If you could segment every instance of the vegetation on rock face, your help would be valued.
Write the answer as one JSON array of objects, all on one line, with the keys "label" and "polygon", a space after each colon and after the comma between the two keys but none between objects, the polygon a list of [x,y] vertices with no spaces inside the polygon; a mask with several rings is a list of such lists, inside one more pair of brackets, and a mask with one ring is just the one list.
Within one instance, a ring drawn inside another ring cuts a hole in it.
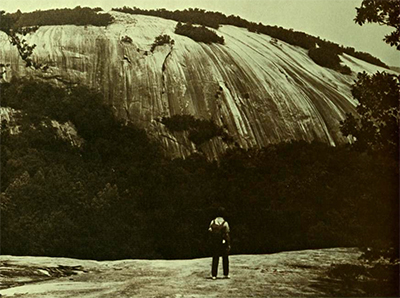
[{"label": "vegetation on rock face", "polygon": [[223,129],[210,120],[197,119],[190,115],[174,115],[171,117],[162,117],[161,121],[171,132],[178,131],[176,132],[184,131],[188,131],[189,133],[188,139],[193,142],[197,146],[217,136],[224,136]]},{"label": "vegetation on rock face", "polygon": [[40,69],[46,67],[41,64],[33,60],[32,56],[34,48],[37,46],[28,44],[26,40],[20,37],[20,35],[26,36],[25,35],[36,31],[40,27],[36,26],[20,28],[15,25],[16,22],[20,16],[21,12],[10,15],[5,13],[5,11],[0,11],[0,31],[4,32],[8,35],[10,43],[17,48],[19,54],[21,58],[25,61],[26,67],[33,67],[36,69]]},{"label": "vegetation on rock face", "polygon": [[175,29],[175,33],[178,34],[186,36],[192,39],[197,42],[203,42],[208,44],[213,43],[225,44],[224,43],[224,38],[219,36],[213,31],[208,29],[204,26],[198,27],[200,26],[194,26],[190,23],[185,24],[181,24],[179,21]]},{"label": "vegetation on rock face", "polygon": [[[144,131],[130,125],[124,125],[113,116],[109,107],[102,104],[102,96],[85,88],[60,89],[47,84],[27,81],[1,85],[1,104],[20,110],[18,122],[20,126],[20,134],[10,134],[9,124],[3,121],[1,132],[1,250],[3,254],[65,256],[96,259],[145,258],[187,258],[207,256],[207,226],[213,215],[213,207],[225,205],[232,230],[232,253],[265,253],[295,249],[346,246],[364,246],[373,240],[394,247],[398,241],[398,171],[396,163],[342,148],[334,148],[324,144],[299,142],[288,144],[271,145],[266,148],[247,150],[235,149],[220,158],[219,163],[208,161],[198,154],[184,159],[168,160],[161,155],[156,144],[150,142]],[[59,137],[55,128],[47,124],[52,118],[60,122],[71,121],[84,141],[82,147],[75,147],[69,142]],[[173,120],[163,119],[172,131],[199,130],[214,125],[188,116],[180,116]]]},{"label": "vegetation on rock face", "polygon": [[[367,53],[355,51],[355,49],[350,47],[344,47],[301,32],[285,29],[281,27],[264,25],[260,23],[253,23],[234,15],[227,16],[218,12],[211,12],[200,9],[190,9],[181,11],[177,10],[173,12],[164,9],[152,10],[143,10],[135,7],[133,8],[124,7],[122,8],[114,8],[113,10],[127,13],[157,16],[186,23],[197,24],[217,29],[221,25],[231,25],[246,28],[250,31],[269,35],[293,45],[299,46],[309,50],[315,48],[317,44],[321,47],[333,50],[337,55],[345,53],[370,63],[387,68],[389,67],[378,59]],[[18,12],[11,14],[3,14],[0,21],[0,30],[8,33],[10,29],[16,30],[18,28],[47,25],[64,25],[68,24],[83,25],[106,26],[112,22],[112,17],[106,13],[96,13],[102,9],[98,8],[91,9],[86,7],[82,8],[79,6],[73,9],[58,9],[25,13]],[[223,37],[219,37],[212,31],[204,27],[198,27],[192,26],[192,28],[186,27],[180,28],[181,34],[188,36],[197,41],[209,43],[215,42],[224,44]],[[383,13],[380,18],[379,23],[391,21],[396,15],[385,16],[383,19]],[[376,21],[371,17],[370,12],[363,18],[358,21],[360,24],[366,21]],[[387,42],[393,42],[393,40],[398,34],[394,32]],[[349,69],[343,69],[338,70],[349,74]]]},{"label": "vegetation on rock face", "polygon": [[339,57],[337,53],[329,49],[323,48],[313,48],[308,51],[308,53],[309,57],[316,63],[321,66],[333,69],[333,70],[337,70],[343,73],[344,74],[351,74],[351,69],[347,66],[343,66],[339,63],[341,62]]},{"label": "vegetation on rock face", "polygon": [[132,43],[133,39],[126,35],[120,39],[122,40],[120,41],[127,43]]},{"label": "vegetation on rock face", "polygon": [[308,54],[313,61],[319,65],[333,69],[337,69],[340,65],[340,59],[336,52],[333,51],[328,49],[322,48],[313,48],[309,50]]},{"label": "vegetation on rock face", "polygon": [[357,51],[351,47],[345,47],[302,32],[295,31],[291,29],[286,29],[281,27],[265,25],[258,23],[250,22],[238,16],[231,15],[227,16],[219,12],[212,12],[197,8],[193,9],[192,8],[181,11],[177,10],[173,11],[169,11],[165,9],[147,10],[134,7],[132,8],[126,7],[120,8],[112,8],[116,11],[132,14],[137,14],[155,16],[173,20],[184,23],[198,24],[216,29],[221,25],[231,25],[239,27],[246,28],[250,31],[268,35],[293,45],[307,49],[315,48],[317,43],[320,47],[329,48],[339,54],[345,53],[362,60],[383,67],[388,68],[388,66],[380,60],[367,53]]},{"label": "vegetation on rock face", "polygon": [[157,46],[161,46],[167,44],[173,46],[175,42],[173,41],[169,35],[163,34],[165,35],[160,35],[156,37],[151,47],[150,52],[152,52],[152,54]]},{"label": "vegetation on rock face", "polygon": [[15,13],[7,13],[4,11],[0,11],[0,30],[6,33],[9,37],[10,41],[13,46],[16,46],[21,57],[24,60],[27,67],[33,67],[36,69],[47,70],[48,66],[43,65],[32,58],[33,51],[36,45],[30,45],[22,38],[18,35],[24,35],[36,31],[40,26],[47,25],[66,25],[70,24],[77,25],[83,25],[106,26],[112,22],[112,16],[106,13],[100,14],[96,13],[102,9],[98,8],[82,8],[79,6],[73,9],[58,9],[43,11],[38,11],[27,13],[21,13],[19,10]]}]

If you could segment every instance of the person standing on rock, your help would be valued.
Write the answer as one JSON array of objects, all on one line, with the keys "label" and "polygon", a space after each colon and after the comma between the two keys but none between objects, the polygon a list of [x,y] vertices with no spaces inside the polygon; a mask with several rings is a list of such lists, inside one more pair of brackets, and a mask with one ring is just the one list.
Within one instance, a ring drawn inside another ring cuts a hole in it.
[{"label": "person standing on rock", "polygon": [[229,260],[228,256],[231,248],[230,241],[230,230],[228,222],[224,219],[225,213],[225,209],[221,207],[217,210],[216,218],[211,221],[210,225],[208,230],[210,234],[210,239],[212,254],[212,279],[215,280],[217,276],[218,270],[219,257],[222,256],[223,260],[223,268],[224,278],[229,278]]}]

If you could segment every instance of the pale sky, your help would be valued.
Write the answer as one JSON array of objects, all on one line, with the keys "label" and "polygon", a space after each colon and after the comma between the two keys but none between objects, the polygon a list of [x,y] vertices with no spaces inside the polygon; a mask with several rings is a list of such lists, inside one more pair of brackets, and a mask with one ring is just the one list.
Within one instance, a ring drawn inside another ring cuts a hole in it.
[{"label": "pale sky", "polygon": [[73,8],[77,6],[100,7],[107,11],[114,7],[126,6],[131,7],[135,6],[144,9],[164,8],[171,10],[197,7],[212,11],[218,11],[227,15],[234,14],[250,21],[261,22],[266,25],[275,25],[300,31],[346,46],[350,46],[359,51],[367,52],[379,58],[388,65],[400,67],[400,53],[382,41],[384,35],[392,31],[388,27],[375,24],[367,24],[361,27],[353,22],[356,12],[355,7],[359,7],[363,0],[111,0],[1,0],[1,9],[11,13],[19,9],[23,12],[56,8]]}]

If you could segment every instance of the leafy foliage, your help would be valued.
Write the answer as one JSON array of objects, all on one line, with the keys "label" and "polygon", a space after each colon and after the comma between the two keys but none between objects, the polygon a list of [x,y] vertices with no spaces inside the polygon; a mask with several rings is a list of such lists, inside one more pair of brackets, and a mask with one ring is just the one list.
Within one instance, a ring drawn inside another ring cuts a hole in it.
[{"label": "leafy foliage", "polygon": [[[399,126],[400,112],[399,108],[400,76],[377,72],[373,76],[365,73],[358,73],[358,79],[352,87],[352,95],[360,103],[357,107],[358,116],[347,114],[346,119],[341,122],[341,131],[346,136],[352,136],[356,141],[354,147],[361,151],[367,151],[377,157],[389,158],[395,164],[398,172],[399,152]],[[399,296],[399,249],[398,245],[390,246],[375,237],[369,244],[362,257],[364,264],[358,265],[343,264],[339,265],[333,265],[329,272],[330,275],[341,280],[347,287],[357,285],[367,296]],[[367,21],[395,27],[397,29],[384,39],[387,43],[400,49],[400,3],[396,1],[364,0],[357,10],[356,23],[362,25]],[[393,223],[386,223],[388,227],[393,227]],[[397,235],[396,227],[392,232]]]},{"label": "leafy foliage", "polygon": [[356,109],[358,113],[359,117],[348,114],[346,120],[341,123],[341,130],[344,135],[354,137],[356,141],[355,145],[360,151],[378,152],[384,155],[398,156],[399,138],[399,122],[400,116],[399,105],[400,83],[400,76],[377,72],[375,75],[368,75],[366,72],[358,74],[358,79],[352,88],[352,94],[354,98],[358,100],[359,104]]},{"label": "leafy foliage", "polygon": [[396,29],[388,35],[385,36],[384,41],[391,46],[395,46],[397,50],[400,50],[400,2],[396,0],[364,0],[359,8],[356,8],[357,14],[354,20],[358,25],[364,25],[366,22],[389,26]]},{"label": "leafy foliage", "polygon": [[308,53],[311,59],[319,65],[333,69],[338,69],[340,66],[340,59],[337,54],[337,53],[328,49],[322,48],[311,48]]},{"label": "leafy foliage", "polygon": [[251,32],[255,32],[265,34],[293,45],[308,49],[315,48],[317,43],[320,47],[329,48],[339,54],[346,53],[357,58],[382,67],[389,68],[387,65],[377,58],[367,53],[357,51],[353,48],[340,46],[337,44],[307,34],[303,32],[295,31],[292,29],[286,29],[281,27],[265,25],[258,23],[250,22],[238,16],[231,15],[227,16],[219,12],[212,12],[201,9],[195,8],[186,9],[182,11],[177,10],[173,11],[169,11],[165,9],[149,10],[141,9],[136,7],[130,8],[126,6],[122,8],[112,8],[116,11],[132,14],[137,14],[155,16],[173,20],[184,23],[198,24],[216,29],[221,25],[231,25],[239,27],[246,28]]},{"label": "leafy foliage", "polygon": [[213,43],[214,43],[224,44],[224,38],[217,35],[214,31],[207,29],[204,25],[200,27],[196,26],[194,26],[190,23],[184,24],[182,25],[179,21],[175,29],[175,33],[178,34],[186,36],[198,42],[203,42],[208,44]]},{"label": "leafy foliage", "polygon": [[164,35],[160,35],[156,37],[151,47],[150,52],[152,52],[152,54],[157,46],[161,46],[167,44],[171,45],[172,47],[174,44],[174,40],[172,40],[170,36],[165,34]]},{"label": "leafy foliage", "polygon": [[35,31],[42,25],[64,25],[68,24],[83,25],[106,26],[112,22],[111,14],[98,14],[99,8],[90,9],[86,7],[82,8],[79,6],[73,9],[59,9],[43,11],[38,11],[27,13],[22,13],[19,10],[15,13],[10,14],[0,10],[0,30],[6,33],[9,37],[10,43],[17,47],[20,57],[25,61],[26,67],[32,67],[38,70],[39,69],[46,71],[48,67],[47,65],[43,65],[32,58],[33,51],[36,45],[29,45],[26,40],[20,37],[19,34],[25,35]]},{"label": "leafy foliage", "polygon": [[161,119],[161,123],[163,123],[170,131],[175,132],[179,132],[188,130],[196,126],[196,119],[191,115],[174,115],[170,117],[164,117]]},{"label": "leafy foliage", "polygon": [[342,66],[340,63],[340,59],[337,53],[337,52],[331,50],[326,48],[313,48],[309,50],[308,54],[311,59],[316,63],[321,66],[330,68],[334,70],[337,70],[345,74],[351,74],[351,69],[347,66]]},{"label": "leafy foliage", "polygon": [[[398,168],[395,162],[360,154],[345,148],[334,148],[324,144],[300,142],[274,145],[261,149],[244,150],[238,149],[229,151],[217,163],[208,161],[198,154],[184,159],[167,160],[161,156],[157,146],[149,141],[144,131],[130,125],[123,125],[102,102],[102,95],[82,87],[63,89],[42,83],[23,81],[0,85],[1,104],[20,110],[19,116],[20,134],[11,134],[7,123],[3,123],[1,131],[1,250],[3,254],[64,256],[99,259],[144,258],[187,258],[207,256],[207,227],[213,215],[214,207],[225,205],[232,231],[232,253],[268,253],[283,250],[340,246],[367,246],[372,239],[396,248],[398,243]],[[49,125],[50,118],[60,122],[71,121],[85,141],[81,147],[75,147],[58,136],[56,129]],[[175,120],[163,119],[172,130],[185,131],[211,125],[189,116],[177,116]]]},{"label": "leafy foliage", "polygon": [[[358,73],[358,79],[352,89],[352,96],[360,102],[356,109],[359,115],[357,118],[351,114],[347,114],[345,121],[341,122],[341,131],[346,136],[351,136],[356,140],[355,147],[359,150],[378,153],[385,155],[394,156],[397,161],[399,156],[399,138],[398,140],[400,114],[399,107],[400,81],[400,76],[391,75],[384,72],[375,74],[371,76],[365,73]],[[386,37],[386,41],[392,45],[400,44],[399,24],[400,6],[399,2],[393,1],[365,0],[357,10],[356,23],[362,25],[367,21],[395,27],[398,30]]]},{"label": "leafy foliage", "polygon": [[63,8],[65,9],[55,9],[43,11],[38,10],[33,12],[25,13],[18,12],[13,14],[9,14],[14,21],[12,28],[21,28],[29,26],[59,25],[76,25],[80,26],[84,25],[103,26],[109,25],[112,21],[111,15],[107,13],[97,13],[102,9],[76,6],[74,9]]},{"label": "leafy foliage", "polygon": [[346,65],[342,66],[339,69],[339,70],[342,74],[349,75],[353,72],[352,71],[351,68]]},{"label": "leafy foliage", "polygon": [[[103,97],[85,88],[62,89],[46,84],[27,81],[1,85],[2,105],[7,105],[23,111],[19,120],[21,133],[12,135],[4,122],[2,129],[1,159],[2,171],[1,181],[3,202],[2,207],[2,250],[20,254],[34,254],[65,255],[98,258],[117,258],[127,247],[115,250],[112,246],[117,244],[118,235],[111,236],[119,222],[121,213],[112,211],[129,196],[135,205],[133,197],[142,196],[127,184],[129,183],[123,173],[139,173],[159,159],[158,148],[150,143],[144,132],[130,125],[124,125],[115,119],[109,107],[102,105]],[[57,132],[49,123],[50,118],[63,122],[68,119],[74,124],[81,136],[85,138],[85,144],[80,148],[71,147],[71,144],[59,138]],[[138,228],[133,226],[126,231],[133,234],[138,233]],[[137,216],[133,214],[128,221],[137,220]],[[131,253],[136,254],[135,248],[134,244],[130,249]]]},{"label": "leafy foliage", "polygon": [[0,31],[4,32],[8,35],[10,43],[14,46],[16,46],[19,54],[21,58],[25,61],[27,67],[33,67],[36,69],[42,69],[43,65],[33,60],[31,56],[36,45],[29,45],[26,40],[20,37],[17,33],[21,34],[24,36],[29,33],[36,31],[38,28],[38,26],[27,27],[23,28],[19,28],[15,26],[16,21],[20,18],[21,12],[19,11],[13,15],[7,14],[3,11],[0,11]]},{"label": "leafy foliage", "polygon": [[332,264],[328,271],[328,275],[333,278],[339,280],[342,287],[341,292],[336,294],[349,294],[349,289],[353,289],[355,288],[362,289],[364,295],[371,297],[395,297],[399,296],[399,252],[393,249],[376,251],[375,249],[367,249],[360,258],[363,261],[359,264]]},{"label": "leafy foliage", "polygon": [[21,58],[25,61],[26,67],[30,67],[32,66],[36,69],[40,69],[42,66],[42,64],[35,62],[32,57],[33,51],[36,46],[35,44],[31,45],[28,44],[25,39],[20,40],[19,36],[11,32],[9,36],[10,37],[10,41],[13,46],[16,46],[18,51]]}]

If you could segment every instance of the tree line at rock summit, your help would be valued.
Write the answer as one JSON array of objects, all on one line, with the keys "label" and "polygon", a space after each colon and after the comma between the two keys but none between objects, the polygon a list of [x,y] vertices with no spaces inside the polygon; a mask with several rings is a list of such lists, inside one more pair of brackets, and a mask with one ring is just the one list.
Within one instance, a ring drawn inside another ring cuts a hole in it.
[{"label": "tree line at rock summit", "polygon": [[[176,33],[185,35],[199,42],[212,43],[224,43],[223,36],[218,36],[214,31],[205,27],[217,29],[222,25],[230,25],[245,28],[251,32],[268,35],[274,38],[311,51],[310,57],[316,57],[315,51],[326,58],[321,61],[327,60],[332,61],[339,55],[344,53],[370,63],[387,68],[389,67],[379,59],[366,52],[357,51],[351,47],[345,47],[329,41],[301,32],[276,26],[265,25],[261,23],[250,22],[238,16],[231,15],[227,17],[224,13],[207,11],[203,9],[193,8],[182,10],[169,11],[165,9],[152,9],[148,10],[135,7],[132,8],[127,7],[113,8],[112,10],[125,13],[147,15],[171,19],[184,24],[176,28]],[[0,30],[10,34],[10,28],[14,32],[21,31],[22,28],[27,28],[48,25],[80,25],[107,26],[113,23],[113,17],[108,13],[103,12],[101,8],[91,8],[79,6],[73,9],[54,9],[42,11],[38,10],[33,12],[25,13],[18,11],[14,13],[8,13],[2,11],[0,22]],[[318,62],[313,58],[318,64],[348,73],[348,69],[342,70],[337,63],[332,67],[330,63]],[[199,27],[193,25],[195,24],[202,25]]]}]

